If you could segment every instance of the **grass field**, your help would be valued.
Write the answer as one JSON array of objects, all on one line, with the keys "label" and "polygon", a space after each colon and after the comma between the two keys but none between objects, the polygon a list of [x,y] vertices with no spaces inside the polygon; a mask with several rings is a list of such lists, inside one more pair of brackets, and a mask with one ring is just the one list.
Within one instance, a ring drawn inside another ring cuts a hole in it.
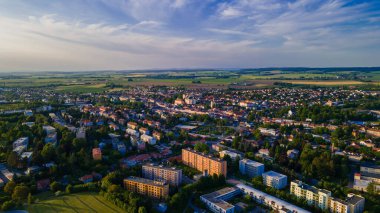
[{"label": "grass field", "polygon": [[30,213],[67,212],[77,212],[75,213],[84,212],[97,212],[101,213],[116,212],[125,212],[96,193],[77,193],[79,194],[62,195],[64,196],[46,198],[46,196],[41,196],[41,201],[31,205],[27,209]]},{"label": "grass field", "polygon": [[308,81],[302,80],[291,80],[287,81],[283,81],[285,82],[295,84],[311,85],[326,86],[331,86],[348,85],[356,85],[365,84],[364,82],[356,81],[347,80],[337,81],[318,81],[312,80]]},{"label": "grass field", "polygon": [[[273,82],[286,82],[299,85],[334,86],[345,85],[355,85],[359,86],[367,84],[360,81],[352,80],[343,76],[355,74],[364,80],[376,82],[380,81],[380,71],[364,72],[342,71],[332,72],[326,73],[316,70],[305,72],[281,71],[281,70],[245,72],[227,71],[211,71],[205,70],[203,71],[190,72],[176,71],[148,72],[139,73],[138,71],[125,73],[121,72],[84,72],[56,73],[0,74],[0,87],[46,87],[61,92],[86,93],[101,92],[112,89],[104,86],[110,82],[117,85],[116,89],[122,89],[129,86],[183,86],[190,88],[248,88],[246,89],[260,88],[273,86]],[[319,80],[324,78],[328,78],[333,80]],[[337,80],[338,75],[341,80]]]}]

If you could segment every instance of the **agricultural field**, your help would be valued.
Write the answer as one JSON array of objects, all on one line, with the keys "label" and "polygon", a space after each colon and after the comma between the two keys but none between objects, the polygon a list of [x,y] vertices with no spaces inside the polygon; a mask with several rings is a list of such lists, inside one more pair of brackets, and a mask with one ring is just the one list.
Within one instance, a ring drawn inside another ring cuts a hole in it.
[{"label": "agricultural field", "polygon": [[309,69],[293,70],[290,68],[284,68],[283,70],[279,69],[270,70],[266,69],[238,70],[214,70],[150,71],[133,71],[81,72],[51,73],[47,72],[35,73],[28,73],[0,74],[0,88],[21,87],[42,87],[61,92],[84,93],[92,93],[108,91],[117,91],[129,86],[182,86],[190,88],[263,88],[273,86],[273,82],[281,82],[290,83],[300,86],[304,85],[325,86],[338,86],[342,85],[361,86],[370,84],[374,85],[378,85],[380,81],[380,73],[377,69],[369,70],[342,70],[330,68],[320,69]]},{"label": "agricultural field", "polygon": [[101,213],[106,212],[125,212],[113,204],[106,200],[101,196],[96,193],[79,193],[77,194],[73,194],[56,197],[47,197],[41,198],[41,200],[36,203],[31,205],[27,209],[30,213],[61,212],[77,212],[75,213],[82,212],[97,212]]}]

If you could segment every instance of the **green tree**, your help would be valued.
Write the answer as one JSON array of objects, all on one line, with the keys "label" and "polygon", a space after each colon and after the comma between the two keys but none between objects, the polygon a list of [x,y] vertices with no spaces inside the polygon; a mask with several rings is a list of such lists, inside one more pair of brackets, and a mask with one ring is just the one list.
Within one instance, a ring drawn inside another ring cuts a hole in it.
[{"label": "green tree", "polygon": [[45,144],[41,152],[41,154],[45,162],[47,162],[53,160],[53,159],[55,155],[55,150],[53,144],[49,143],[47,144]]},{"label": "green tree", "polygon": [[4,192],[6,192],[6,193],[11,195],[13,193],[15,186],[16,188],[16,183],[12,181],[11,181],[7,183],[4,188]]},{"label": "green tree", "polygon": [[72,193],[73,189],[73,186],[70,184],[68,184],[65,189],[66,193]]},{"label": "green tree", "polygon": [[18,163],[18,157],[17,153],[12,151],[8,156],[7,160],[7,164],[12,167],[16,167]]},{"label": "green tree", "polygon": [[138,213],[147,213],[147,211],[146,207],[142,206],[141,205],[138,209]]},{"label": "green tree", "polygon": [[27,199],[29,205],[31,205],[34,201],[34,199],[32,195],[30,194],[32,193],[29,193]]},{"label": "green tree", "polygon": [[16,186],[13,192],[12,197],[13,200],[20,201],[26,200],[30,191],[28,187],[27,186],[19,185],[21,186]]},{"label": "green tree", "polygon": [[62,187],[60,183],[56,181],[55,181],[51,183],[50,186],[51,191],[55,192],[61,189]]},{"label": "green tree", "polygon": [[2,205],[2,210],[4,211],[11,210],[15,205],[16,204],[12,201],[5,201]]},{"label": "green tree", "polygon": [[209,152],[209,148],[205,143],[199,142],[195,145],[194,149],[199,152],[207,153]]}]

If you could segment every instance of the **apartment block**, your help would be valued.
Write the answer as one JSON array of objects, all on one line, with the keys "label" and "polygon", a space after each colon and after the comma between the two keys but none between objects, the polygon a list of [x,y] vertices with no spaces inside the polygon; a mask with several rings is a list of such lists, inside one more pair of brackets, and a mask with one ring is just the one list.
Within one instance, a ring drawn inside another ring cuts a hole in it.
[{"label": "apartment block", "polygon": [[225,201],[227,201],[231,199],[235,196],[240,194],[241,192],[239,188],[233,187],[227,187],[217,191],[207,194],[201,196],[200,198],[203,203],[205,203],[209,210],[215,213],[233,213],[235,210],[235,206]]},{"label": "apartment block", "polygon": [[214,174],[227,176],[227,162],[218,158],[213,157],[196,151],[189,148],[187,149],[182,149],[182,162],[186,165],[196,169],[203,172],[207,172],[208,174],[213,175]]},{"label": "apartment block", "polygon": [[147,164],[142,166],[142,173],[143,177],[149,179],[153,180],[164,181],[168,183],[169,185],[174,186],[176,187],[180,185],[182,181],[182,171],[183,170],[174,168],[168,167],[159,166],[152,164]]},{"label": "apartment block", "polygon": [[362,213],[364,210],[365,199],[361,196],[350,193],[345,200],[343,200],[335,198],[331,198],[329,201],[329,208],[330,212],[337,213]]},{"label": "apartment block", "polygon": [[264,164],[251,160],[247,159],[243,159],[239,161],[239,167],[240,173],[248,176],[251,177],[261,176],[263,174],[264,170]]},{"label": "apartment block", "polygon": [[321,189],[319,189],[313,186],[310,186],[298,180],[295,180],[291,182],[290,191],[290,193],[295,195],[299,198],[302,198],[306,200],[309,206],[310,205],[315,206],[320,208],[324,210],[328,208],[329,204],[329,200],[331,197],[331,192],[327,190]]},{"label": "apartment block", "polygon": [[267,172],[262,174],[263,178],[263,183],[268,186],[278,189],[282,189],[286,187],[287,183],[287,176],[273,171],[269,171]]},{"label": "apartment block", "polygon": [[169,186],[167,183],[160,181],[156,181],[148,179],[131,176],[125,179],[124,180],[124,188],[125,188],[129,191],[135,192],[139,194],[146,195],[146,196],[161,199],[159,198],[164,198],[168,197],[169,193]]}]

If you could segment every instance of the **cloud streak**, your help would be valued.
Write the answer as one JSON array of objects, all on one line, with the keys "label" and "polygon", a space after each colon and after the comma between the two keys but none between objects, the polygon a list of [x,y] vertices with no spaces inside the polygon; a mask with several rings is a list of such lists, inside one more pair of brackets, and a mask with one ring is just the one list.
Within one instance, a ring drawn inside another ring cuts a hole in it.
[{"label": "cloud streak", "polygon": [[[32,4],[27,1],[19,1],[15,4],[0,2],[0,17],[0,71],[66,70],[136,69],[157,68],[238,67],[299,66],[379,66],[377,56],[380,52],[380,3],[376,1],[359,2],[338,0],[318,1],[304,0],[290,1],[270,0],[266,1],[252,0],[219,1],[207,0],[202,1],[192,0],[161,0],[121,1],[112,0],[108,1],[69,1],[68,7],[57,6],[54,1],[46,6]],[[76,10],[87,7],[94,8],[94,13],[88,12],[77,16]],[[32,12],[18,14],[16,9],[12,15],[8,10],[16,7]]]}]

